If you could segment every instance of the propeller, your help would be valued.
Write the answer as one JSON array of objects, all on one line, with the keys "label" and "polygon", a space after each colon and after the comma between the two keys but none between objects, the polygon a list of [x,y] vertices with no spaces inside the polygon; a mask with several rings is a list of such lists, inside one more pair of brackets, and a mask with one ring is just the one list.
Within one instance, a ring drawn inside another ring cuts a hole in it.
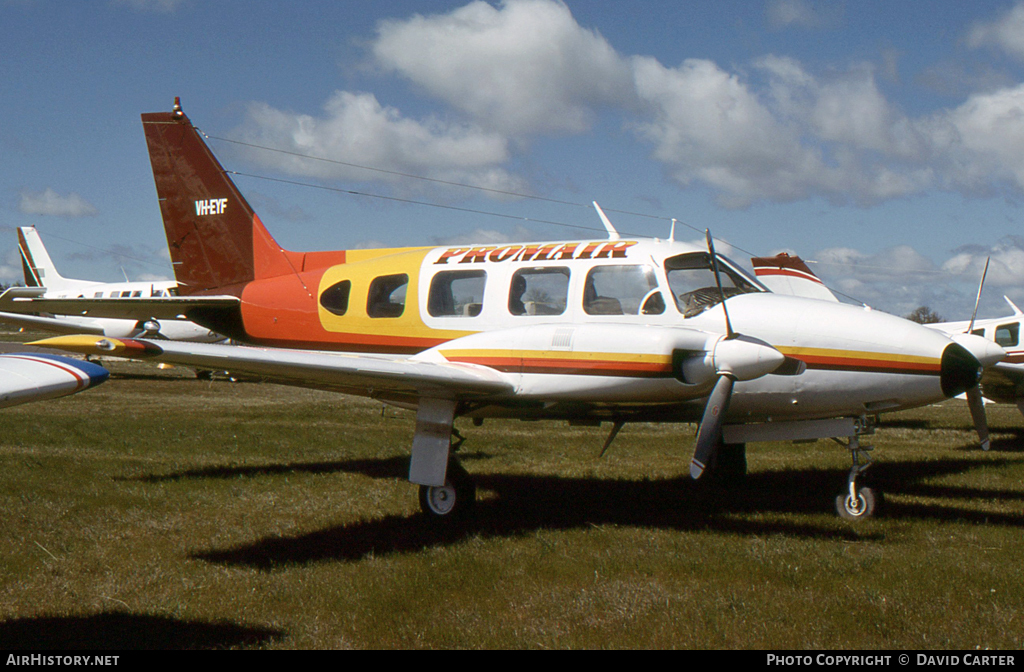
[{"label": "propeller", "polygon": [[984,283],[990,263],[990,257],[987,257],[985,265],[979,286],[978,292],[976,297],[976,301],[969,325],[965,333],[971,333],[973,330],[980,302]]},{"label": "propeller", "polygon": [[692,479],[699,479],[709,466],[714,465],[722,439],[722,425],[730,403],[734,385],[737,380],[750,380],[770,373],[780,367],[785,360],[785,356],[769,344],[756,339],[740,335],[733,330],[726,305],[726,299],[721,280],[718,264],[710,231],[706,229],[706,237],[710,259],[720,297],[725,320],[726,334],[718,339],[707,351],[702,359],[693,359],[683,364],[683,375],[691,380],[719,376],[707,401],[698,429],[690,469]]},{"label": "propeller", "polygon": [[721,439],[721,433],[722,421],[728,409],[735,380],[730,375],[721,375],[714,387],[706,405],[697,433],[693,457],[691,461],[690,472],[691,476],[694,480],[699,479],[708,465],[714,462]]},{"label": "propeller", "polygon": [[710,230],[706,228],[706,238],[710,259],[716,282],[717,287],[721,298],[721,303],[725,319],[726,331],[726,338],[729,339],[735,337],[731,324],[725,302],[726,299],[722,285],[716,255]]},{"label": "propeller", "polygon": [[980,390],[980,386],[976,386],[967,390],[966,394],[971,414],[980,442],[980,446],[984,451],[988,451],[991,447],[986,414],[984,407],[984,401]]},{"label": "propeller", "polygon": [[[973,422],[980,441],[980,447],[987,452],[991,447],[984,403],[979,384],[967,390],[966,395]],[[969,336],[973,330],[990,261],[990,256],[986,262],[981,279],[972,316],[968,327],[964,333]]]}]

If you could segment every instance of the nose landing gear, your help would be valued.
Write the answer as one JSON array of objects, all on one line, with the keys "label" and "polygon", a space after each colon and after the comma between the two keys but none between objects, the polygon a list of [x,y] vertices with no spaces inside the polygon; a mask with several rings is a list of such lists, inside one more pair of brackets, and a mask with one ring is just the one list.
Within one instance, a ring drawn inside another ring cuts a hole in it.
[{"label": "nose landing gear", "polygon": [[851,451],[853,464],[848,475],[846,492],[837,496],[835,502],[837,514],[844,520],[857,521],[873,517],[881,507],[883,500],[882,492],[874,488],[857,484],[859,479],[872,464],[869,454],[872,446],[860,446],[859,437],[855,435],[849,438],[849,443],[844,445]]}]

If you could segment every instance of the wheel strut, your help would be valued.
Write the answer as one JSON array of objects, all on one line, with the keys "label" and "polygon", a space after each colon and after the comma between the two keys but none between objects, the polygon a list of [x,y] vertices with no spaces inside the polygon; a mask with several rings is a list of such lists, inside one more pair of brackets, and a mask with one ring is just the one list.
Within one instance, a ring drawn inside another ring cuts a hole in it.
[{"label": "wheel strut", "polygon": [[858,481],[873,463],[869,454],[874,447],[860,444],[858,434],[850,437],[848,444],[844,444],[836,438],[836,441],[850,450],[853,463],[848,473],[846,493],[839,495],[836,499],[836,509],[839,516],[847,520],[862,520],[873,516],[881,503],[881,492],[866,486],[859,486]]}]

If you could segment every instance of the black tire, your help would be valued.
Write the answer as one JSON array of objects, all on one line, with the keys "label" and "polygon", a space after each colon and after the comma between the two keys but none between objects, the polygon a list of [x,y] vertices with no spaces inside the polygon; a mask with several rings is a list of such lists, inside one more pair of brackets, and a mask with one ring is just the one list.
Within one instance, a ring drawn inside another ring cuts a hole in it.
[{"label": "black tire", "polygon": [[859,521],[871,518],[877,514],[881,507],[882,501],[882,493],[871,488],[864,486],[857,489],[857,499],[855,503],[848,493],[838,495],[835,501],[836,510],[840,518],[850,521]]},{"label": "black tire", "polygon": [[448,477],[444,486],[431,486],[421,485],[419,489],[419,499],[421,510],[429,520],[437,522],[460,521],[465,519],[474,507],[476,496],[476,487],[474,482],[461,467],[454,463],[448,469]]}]

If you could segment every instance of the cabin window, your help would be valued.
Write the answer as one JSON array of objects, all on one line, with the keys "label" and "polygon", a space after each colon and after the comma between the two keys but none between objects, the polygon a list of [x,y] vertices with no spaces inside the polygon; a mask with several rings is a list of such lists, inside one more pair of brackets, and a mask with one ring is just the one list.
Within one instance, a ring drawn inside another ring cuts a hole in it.
[{"label": "cabin window", "polygon": [[[651,298],[660,293],[652,267],[641,265],[617,265],[615,266],[597,266],[588,273],[584,290],[583,306],[586,313],[593,315],[640,315],[641,307],[652,305]],[[662,300],[662,312],[664,309],[664,301]]]},{"label": "cabin window", "polygon": [[131,296],[134,297],[140,297],[142,296],[142,292],[141,290],[137,290],[132,292]]},{"label": "cabin window", "polygon": [[1019,323],[1013,323],[998,326],[995,331],[995,341],[999,346],[1006,347],[1017,346],[1019,342]]},{"label": "cabin window", "polygon": [[129,290],[125,290],[120,293],[120,297],[123,298],[127,298],[131,296],[131,291]]},{"label": "cabin window", "polygon": [[351,287],[351,280],[344,280],[334,284],[323,291],[320,296],[320,305],[325,309],[333,314],[341,316],[347,312]]},{"label": "cabin window", "polygon": [[406,301],[406,293],[409,281],[407,273],[377,277],[371,282],[368,294],[367,307],[367,316],[374,318],[389,318],[398,317],[403,314]]},{"label": "cabin window", "polygon": [[487,272],[481,270],[440,271],[432,278],[427,306],[429,314],[434,317],[476,317],[481,312]]},{"label": "cabin window", "polygon": [[726,298],[740,294],[760,291],[755,285],[719,258],[718,265],[722,288],[721,293],[717,285],[709,254],[705,252],[700,252],[675,256],[665,261],[665,265],[669,284],[678,309],[685,317],[692,317],[721,302],[723,293]]},{"label": "cabin window", "polygon": [[94,298],[102,298],[103,294],[102,292],[95,292],[94,294]]},{"label": "cabin window", "polygon": [[514,315],[560,315],[566,311],[570,273],[568,267],[538,267],[519,269],[512,277],[508,304],[509,312]]}]

